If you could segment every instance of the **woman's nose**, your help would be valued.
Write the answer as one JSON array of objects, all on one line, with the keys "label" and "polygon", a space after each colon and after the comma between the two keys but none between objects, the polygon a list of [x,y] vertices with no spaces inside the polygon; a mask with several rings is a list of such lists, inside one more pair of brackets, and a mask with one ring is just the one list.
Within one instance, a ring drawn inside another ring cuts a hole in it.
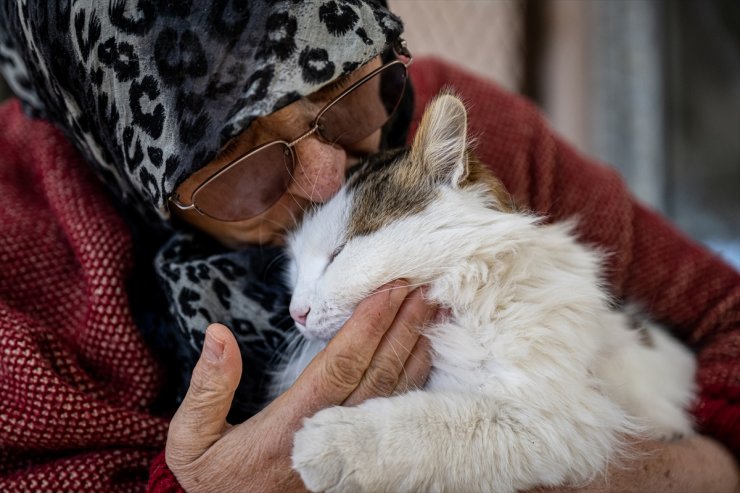
[{"label": "woman's nose", "polygon": [[296,144],[294,148],[296,163],[293,174],[293,181],[289,187],[290,193],[307,199],[313,202],[325,202],[337,192],[344,181],[346,166],[347,154],[342,148],[323,142],[314,136],[310,136]]}]

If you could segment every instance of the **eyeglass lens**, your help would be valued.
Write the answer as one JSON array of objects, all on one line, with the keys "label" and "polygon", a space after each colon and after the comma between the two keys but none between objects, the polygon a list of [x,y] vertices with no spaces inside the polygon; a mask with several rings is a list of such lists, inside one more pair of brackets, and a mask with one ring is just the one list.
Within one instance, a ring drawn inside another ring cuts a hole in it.
[{"label": "eyeglass lens", "polygon": [[[259,215],[275,203],[284,193],[290,183],[294,164],[293,152],[285,143],[275,142],[253,153],[243,157],[196,191],[192,200],[200,211],[209,216],[222,221],[238,221]],[[406,82],[406,68],[402,63],[390,65],[349,92],[327,109],[318,119],[319,131],[323,139],[341,146],[349,145],[366,138],[385,124],[396,109],[402,97]]]},{"label": "eyeglass lens", "polygon": [[399,103],[405,87],[406,77],[406,68],[399,63],[387,67],[377,76],[372,77],[347,94],[324,112],[318,121],[320,133],[325,140],[342,146],[346,146],[364,139],[383,126],[396,109]]},{"label": "eyeglass lens", "polygon": [[274,204],[290,184],[293,161],[291,149],[284,143],[276,142],[265,147],[253,154],[246,156],[197,191],[193,199],[198,208],[207,215],[223,221],[238,221],[259,214]]}]

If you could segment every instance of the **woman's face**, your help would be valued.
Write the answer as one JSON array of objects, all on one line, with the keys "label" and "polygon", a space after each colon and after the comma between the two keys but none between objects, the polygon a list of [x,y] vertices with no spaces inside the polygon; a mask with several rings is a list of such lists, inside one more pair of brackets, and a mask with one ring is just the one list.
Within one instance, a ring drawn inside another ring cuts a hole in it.
[{"label": "woman's face", "polygon": [[[346,149],[323,141],[314,133],[294,145],[295,163],[293,178],[286,191],[274,205],[259,215],[242,221],[230,222],[220,221],[201,214],[194,210],[182,211],[173,207],[173,212],[181,219],[210,235],[225,245],[236,248],[248,244],[283,244],[285,233],[295,226],[311,203],[323,203],[333,196],[343,183],[346,170],[357,163],[361,157],[379,151],[381,131],[377,131]],[[332,89],[330,85],[271,114],[254,121],[249,128],[236,138],[227,153],[223,153],[199,170],[191,175],[175,190],[180,197],[190,197],[194,189],[215,172],[259,145],[276,140],[291,141],[306,131],[322,107],[341,92],[341,88]],[[380,56],[349,75],[348,85],[381,66]],[[363,113],[363,108],[358,106],[356,113],[360,118]],[[377,103],[368,102],[369,106],[377,107]]]}]

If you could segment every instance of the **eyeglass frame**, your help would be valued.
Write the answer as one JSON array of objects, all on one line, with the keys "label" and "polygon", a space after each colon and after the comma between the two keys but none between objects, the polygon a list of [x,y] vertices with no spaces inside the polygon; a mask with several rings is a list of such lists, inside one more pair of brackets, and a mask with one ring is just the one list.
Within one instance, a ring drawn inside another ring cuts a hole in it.
[{"label": "eyeglass frame", "polygon": [[[282,140],[274,140],[260,145],[256,147],[217,170],[196,187],[190,194],[190,204],[181,203],[178,192],[174,192],[167,198],[179,211],[188,211],[193,210],[200,214],[220,222],[237,222],[253,218],[272,207],[270,206],[256,214],[241,219],[231,220],[225,220],[217,218],[200,209],[193,199],[199,191],[217,178],[255,154],[268,147],[277,144],[283,144],[290,152],[292,168],[290,172],[291,176],[296,162],[296,157],[293,148],[296,144],[315,133],[323,140],[325,140],[319,131],[320,127],[319,121],[325,113],[358,87],[391,66],[399,64],[403,65],[406,71],[406,77],[408,77],[408,68],[413,60],[413,56],[407,48],[405,40],[398,38],[392,48],[397,58],[379,67],[352,84],[337,96],[327,103],[321,108],[312,122],[309,130],[289,142]],[[399,56],[405,57],[407,61],[401,60]],[[398,106],[398,102],[394,111],[394,113]],[[379,129],[389,122],[387,121]]]}]

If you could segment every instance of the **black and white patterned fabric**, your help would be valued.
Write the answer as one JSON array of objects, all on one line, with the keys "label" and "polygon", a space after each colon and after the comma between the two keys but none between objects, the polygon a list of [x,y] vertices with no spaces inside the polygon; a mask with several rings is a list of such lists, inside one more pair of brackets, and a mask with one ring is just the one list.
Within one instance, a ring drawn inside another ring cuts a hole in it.
[{"label": "black and white patterned fabric", "polygon": [[96,170],[124,214],[140,229],[157,231],[157,235],[139,234],[141,241],[164,238],[156,245],[155,272],[169,306],[170,318],[144,313],[142,324],[158,325],[176,351],[183,373],[187,375],[199,353],[206,325],[217,320],[234,329],[244,354],[245,380],[238,394],[242,418],[259,406],[264,370],[293,324],[287,314],[287,295],[280,281],[279,251],[261,247],[231,253],[188,234],[169,231],[167,197],[188,176],[212,159],[227,140],[245,130],[256,117],[269,114],[351,71],[381,53],[402,32],[402,24],[378,0],[315,1],[307,0],[5,0],[0,3],[0,72],[32,116],[46,118],[57,124]]},{"label": "black and white patterned fabric", "polygon": [[378,55],[402,31],[400,21],[376,2],[356,0],[334,1],[152,0],[4,0],[0,12],[0,54],[4,76],[12,89],[36,114],[60,124],[125,204],[146,205],[160,217],[167,218],[167,197],[181,181],[210,160],[229,138],[243,131],[256,117],[274,112]]},{"label": "black and white patterned fabric", "polygon": [[[226,251],[206,238],[194,239],[190,234],[179,234],[173,236],[157,254],[155,264],[159,279],[164,281],[168,301],[179,323],[174,348],[178,352],[176,360],[188,376],[198,357],[204,340],[204,330],[210,322],[224,323],[232,330],[239,343],[243,364],[243,377],[236,395],[230,419],[235,422],[258,411],[265,401],[269,384],[269,371],[279,363],[279,357],[292,333],[296,330],[288,311],[290,295],[283,282],[284,260],[283,250],[278,247],[255,247],[239,251]],[[177,392],[182,395],[185,388]]]}]

